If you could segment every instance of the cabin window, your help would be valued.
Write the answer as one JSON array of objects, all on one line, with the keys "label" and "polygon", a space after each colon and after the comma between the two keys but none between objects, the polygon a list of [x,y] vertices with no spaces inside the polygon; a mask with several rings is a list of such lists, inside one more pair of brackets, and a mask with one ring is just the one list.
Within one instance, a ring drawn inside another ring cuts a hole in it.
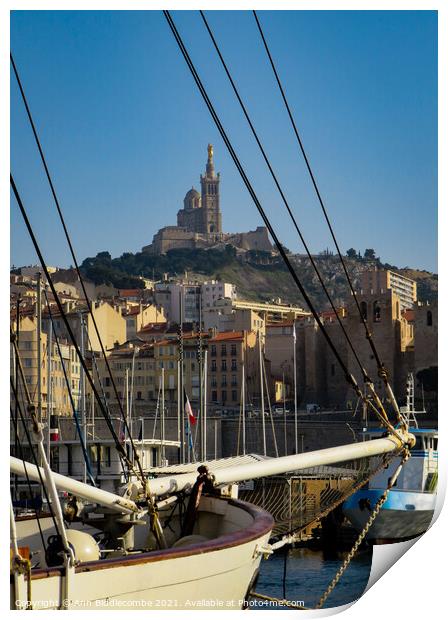
[{"label": "cabin window", "polygon": [[434,451],[437,451],[438,449],[438,438],[434,438],[433,441],[433,447]]},{"label": "cabin window", "polygon": [[431,326],[433,325],[433,321],[432,312],[428,310],[427,313],[427,326]]},{"label": "cabin window", "polygon": [[362,301],[360,305],[361,311],[361,323],[363,320],[367,320],[367,303],[364,301]]}]

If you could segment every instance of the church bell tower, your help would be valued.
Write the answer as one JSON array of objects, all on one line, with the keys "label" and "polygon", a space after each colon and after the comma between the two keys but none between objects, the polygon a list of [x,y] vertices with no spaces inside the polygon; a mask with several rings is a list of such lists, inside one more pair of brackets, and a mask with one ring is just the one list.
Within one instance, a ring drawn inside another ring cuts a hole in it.
[{"label": "church bell tower", "polygon": [[201,187],[201,191],[202,221],[201,232],[207,234],[218,234],[222,233],[222,221],[220,209],[220,198],[219,193],[220,173],[216,174],[213,159],[213,147],[210,143],[208,146],[208,156],[205,175],[200,177]]}]

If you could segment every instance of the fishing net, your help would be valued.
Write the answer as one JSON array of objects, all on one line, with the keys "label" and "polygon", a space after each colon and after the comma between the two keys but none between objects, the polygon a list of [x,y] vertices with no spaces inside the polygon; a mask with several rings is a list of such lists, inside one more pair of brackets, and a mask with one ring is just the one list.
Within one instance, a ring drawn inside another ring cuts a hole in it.
[{"label": "fishing net", "polygon": [[239,498],[256,505],[270,512],[275,521],[273,536],[280,535],[304,529],[318,519],[324,517],[384,468],[393,457],[387,456],[364,458],[337,466],[322,466],[310,468],[286,475],[266,477],[251,481],[240,485]]}]

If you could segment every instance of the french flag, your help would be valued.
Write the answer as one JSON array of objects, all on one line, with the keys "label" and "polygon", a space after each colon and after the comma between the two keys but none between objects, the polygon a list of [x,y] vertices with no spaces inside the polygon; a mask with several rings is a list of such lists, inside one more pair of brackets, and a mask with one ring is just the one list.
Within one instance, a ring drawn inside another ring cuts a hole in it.
[{"label": "french flag", "polygon": [[188,419],[191,425],[195,425],[197,421],[197,419],[194,415],[186,392],[184,389],[184,407],[185,413],[188,417]]},{"label": "french flag", "polygon": [[50,441],[59,441],[59,431],[58,416],[54,415],[50,415]]}]

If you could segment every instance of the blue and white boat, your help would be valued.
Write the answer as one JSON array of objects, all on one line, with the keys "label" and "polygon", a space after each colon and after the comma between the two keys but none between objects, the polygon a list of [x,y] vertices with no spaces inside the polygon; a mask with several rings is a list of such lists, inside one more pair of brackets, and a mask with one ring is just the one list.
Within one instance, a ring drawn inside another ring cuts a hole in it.
[{"label": "blue and white boat", "polygon": [[[413,380],[411,376],[408,380],[408,401],[406,407],[402,407],[402,414],[410,425],[409,431],[416,437],[416,443],[411,452],[411,457],[404,465],[395,485],[391,490],[386,501],[369,530],[366,537],[369,542],[378,544],[401,541],[419,536],[429,528],[435,510],[438,470],[438,430],[418,428],[413,402]],[[389,478],[395,471],[399,463],[399,458],[396,458],[384,469],[372,478],[366,487],[353,494],[343,505],[343,512],[357,530],[362,531],[374,507],[388,485]],[[367,440],[383,435],[385,429],[366,429],[363,434]]]}]

